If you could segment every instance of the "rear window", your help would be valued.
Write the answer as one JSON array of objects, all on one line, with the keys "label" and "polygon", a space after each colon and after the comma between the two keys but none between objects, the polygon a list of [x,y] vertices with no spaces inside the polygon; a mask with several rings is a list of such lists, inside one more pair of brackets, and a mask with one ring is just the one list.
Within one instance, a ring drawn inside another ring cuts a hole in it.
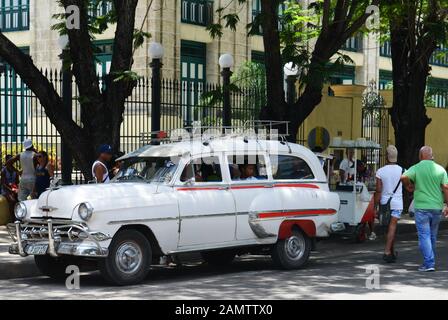
[{"label": "rear window", "polygon": [[314,179],[315,177],[312,171],[307,162],[300,158],[299,157],[282,155],[270,155],[271,164],[273,177],[274,180],[303,180]]}]

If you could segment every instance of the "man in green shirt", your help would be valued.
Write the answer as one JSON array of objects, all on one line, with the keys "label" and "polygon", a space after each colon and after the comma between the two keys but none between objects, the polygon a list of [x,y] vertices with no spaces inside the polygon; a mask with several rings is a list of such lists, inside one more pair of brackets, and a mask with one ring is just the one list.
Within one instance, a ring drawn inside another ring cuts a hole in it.
[{"label": "man in green shirt", "polygon": [[447,208],[444,209],[444,203],[448,203],[448,180],[447,173],[443,167],[434,162],[432,148],[428,146],[425,146],[420,149],[420,162],[407,170],[401,178],[404,185],[407,190],[414,193],[415,220],[419,242],[419,246],[423,256],[424,263],[418,270],[424,272],[435,271],[435,253],[437,234],[442,212],[447,216]]}]

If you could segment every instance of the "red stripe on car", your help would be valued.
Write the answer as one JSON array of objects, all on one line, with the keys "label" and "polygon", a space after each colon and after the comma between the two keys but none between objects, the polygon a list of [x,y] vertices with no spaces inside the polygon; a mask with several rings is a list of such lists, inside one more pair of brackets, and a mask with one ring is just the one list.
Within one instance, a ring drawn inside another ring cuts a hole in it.
[{"label": "red stripe on car", "polygon": [[336,210],[332,209],[319,209],[315,210],[314,209],[310,210],[302,210],[283,212],[269,212],[259,213],[258,216],[260,219],[267,218],[273,218],[284,217],[296,216],[323,215],[331,215],[336,213]]}]

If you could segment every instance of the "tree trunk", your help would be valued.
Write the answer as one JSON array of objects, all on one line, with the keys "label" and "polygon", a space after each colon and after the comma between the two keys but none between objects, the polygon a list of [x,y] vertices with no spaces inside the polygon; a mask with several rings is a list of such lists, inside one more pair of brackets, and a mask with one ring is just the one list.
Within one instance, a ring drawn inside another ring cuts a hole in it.
[{"label": "tree trunk", "polygon": [[392,124],[395,131],[395,141],[398,152],[398,158],[399,162],[403,167],[408,168],[419,161],[419,150],[425,143],[425,132],[427,125],[432,121],[427,117],[425,103],[425,98],[427,79],[430,71],[429,60],[431,55],[435,48],[435,41],[421,39],[415,44],[409,35],[408,26],[406,22],[404,24],[391,28],[391,40],[393,75],[393,105],[390,111]]}]

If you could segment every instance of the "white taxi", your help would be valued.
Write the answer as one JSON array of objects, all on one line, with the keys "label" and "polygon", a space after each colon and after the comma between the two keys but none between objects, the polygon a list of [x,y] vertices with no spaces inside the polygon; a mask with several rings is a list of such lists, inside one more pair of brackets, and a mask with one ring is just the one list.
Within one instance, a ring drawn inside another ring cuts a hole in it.
[{"label": "white taxi", "polygon": [[340,204],[338,195],[330,192],[322,165],[317,156],[304,146],[279,141],[252,139],[235,136],[205,140],[201,139],[158,145],[148,145],[123,157],[123,168],[110,184],[92,184],[51,188],[41,195],[39,199],[20,202],[16,208],[16,222],[7,226],[13,241],[8,252],[24,256],[33,255],[38,268],[49,277],[65,277],[66,266],[94,260],[106,280],[118,285],[137,284],[147,277],[151,265],[158,264],[161,258],[175,257],[184,253],[198,252],[206,262],[212,265],[222,265],[231,262],[235,256],[247,253],[269,253],[277,266],[286,269],[301,268],[308,260],[316,238],[328,236],[333,224],[337,222],[337,214]]}]

